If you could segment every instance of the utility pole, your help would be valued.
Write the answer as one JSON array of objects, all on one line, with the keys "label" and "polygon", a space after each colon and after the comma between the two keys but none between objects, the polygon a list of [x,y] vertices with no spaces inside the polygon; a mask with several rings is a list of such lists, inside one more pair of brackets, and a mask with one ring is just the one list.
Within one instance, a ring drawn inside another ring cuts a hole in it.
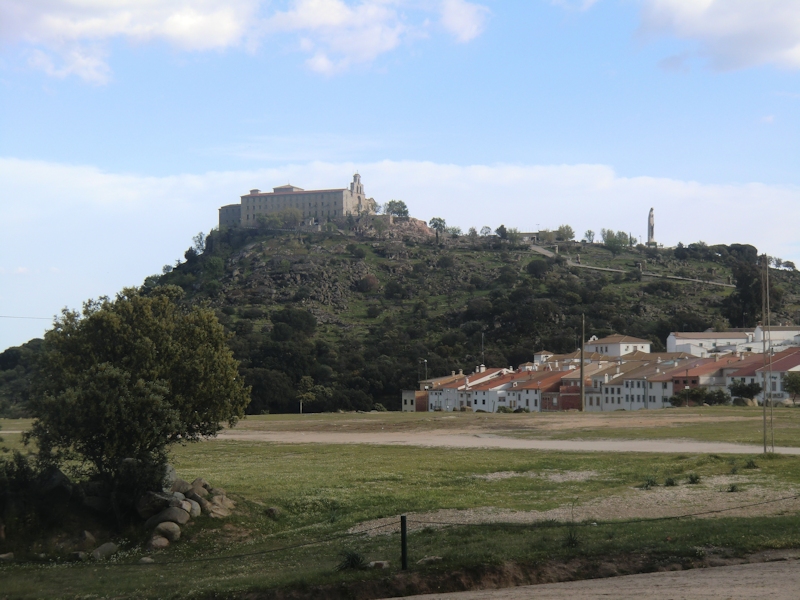
[{"label": "utility pole", "polygon": [[481,353],[482,357],[481,362],[482,365],[485,365],[485,361],[484,342],[484,334],[482,331],[481,338]]},{"label": "utility pole", "polygon": [[[766,455],[767,451],[767,421],[766,416],[767,394],[767,389],[768,383],[766,379],[766,364],[767,358],[766,335],[762,333],[762,344],[763,360],[764,364],[762,372],[762,381],[764,381],[764,388],[762,392],[762,415],[763,437],[763,450]],[[762,259],[766,263],[762,267],[762,327],[766,322],[765,316],[766,310],[766,298],[767,294],[766,281],[766,267],[767,257],[765,253]]]},{"label": "utility pole", "polygon": [[772,451],[774,454],[774,424],[773,420],[774,406],[774,400],[772,396],[772,376],[773,350],[771,346],[771,316],[770,299],[769,268],[769,259],[767,256],[766,265],[766,286],[767,332],[768,340],[769,366],[768,373],[769,377],[770,417],[770,421],[771,443]]},{"label": "utility pole", "polygon": [[585,397],[585,390],[584,367],[584,351],[585,329],[585,314],[582,314],[582,327],[580,351],[580,392],[581,410],[586,412]]}]

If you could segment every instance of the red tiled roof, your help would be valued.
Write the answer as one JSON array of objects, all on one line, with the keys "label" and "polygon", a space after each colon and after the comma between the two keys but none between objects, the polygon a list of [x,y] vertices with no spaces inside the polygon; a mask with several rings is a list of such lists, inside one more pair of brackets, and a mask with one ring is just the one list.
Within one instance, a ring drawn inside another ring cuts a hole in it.
[{"label": "red tiled roof", "polygon": [[760,368],[756,369],[756,372],[764,372],[768,371],[775,372],[782,372],[790,370],[796,367],[800,366],[800,354],[796,353],[787,356],[776,361],[774,356],[771,365],[764,366],[763,361]]},{"label": "red tiled roof", "polygon": [[748,339],[748,336],[746,332],[737,333],[727,332],[672,332],[671,335],[673,335],[677,338],[692,339]]}]

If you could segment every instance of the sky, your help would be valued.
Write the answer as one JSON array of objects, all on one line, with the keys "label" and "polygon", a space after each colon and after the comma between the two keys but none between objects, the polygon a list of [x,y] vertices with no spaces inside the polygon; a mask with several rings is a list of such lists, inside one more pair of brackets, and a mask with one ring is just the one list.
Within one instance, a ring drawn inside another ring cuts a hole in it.
[{"label": "sky", "polygon": [[657,240],[668,247],[680,242],[749,243],[774,256],[800,263],[800,1],[791,0],[43,0],[0,0],[0,350],[42,335],[62,308],[79,308],[84,301],[134,285],[181,259],[193,236],[217,225],[217,210],[253,188],[267,189],[290,182],[305,189],[346,187],[357,170],[368,194],[380,203],[401,198],[416,218],[443,217],[449,225],[536,230],[570,224],[577,233],[605,228],[646,236],[647,214],[654,207]]}]

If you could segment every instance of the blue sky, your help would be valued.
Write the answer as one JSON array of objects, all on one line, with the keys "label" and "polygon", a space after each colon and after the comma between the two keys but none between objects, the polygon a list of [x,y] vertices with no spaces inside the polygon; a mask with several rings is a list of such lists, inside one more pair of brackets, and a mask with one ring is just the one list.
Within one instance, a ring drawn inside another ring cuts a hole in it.
[{"label": "blue sky", "polygon": [[[345,187],[355,169],[361,173],[367,192],[381,202],[401,197],[419,219],[440,216],[461,227],[504,224],[526,230],[569,223],[577,230],[615,228],[644,235],[648,210],[655,207],[658,240],[667,245],[682,242],[749,243],[785,259],[800,262],[796,228],[800,218],[800,4],[794,0],[361,0],[116,0],[0,0],[0,216],[5,228],[0,243],[0,315],[50,317],[63,307],[134,284],[181,257],[193,234],[215,226],[217,209],[253,187],[264,189],[288,182],[304,187]],[[0,349],[42,334],[47,320],[0,319]]]}]

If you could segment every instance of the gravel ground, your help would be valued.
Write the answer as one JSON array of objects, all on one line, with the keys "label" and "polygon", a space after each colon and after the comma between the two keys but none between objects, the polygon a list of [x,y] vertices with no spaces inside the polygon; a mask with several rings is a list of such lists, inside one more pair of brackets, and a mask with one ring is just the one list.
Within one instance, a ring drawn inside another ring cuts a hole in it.
[{"label": "gravel ground", "polygon": [[789,561],[749,564],[684,571],[655,573],[600,579],[502,589],[426,595],[409,597],[409,600],[523,600],[535,598],[545,598],[549,600],[584,600],[595,599],[638,600],[650,598],[682,600],[796,600],[800,595],[800,563],[794,559]]}]

